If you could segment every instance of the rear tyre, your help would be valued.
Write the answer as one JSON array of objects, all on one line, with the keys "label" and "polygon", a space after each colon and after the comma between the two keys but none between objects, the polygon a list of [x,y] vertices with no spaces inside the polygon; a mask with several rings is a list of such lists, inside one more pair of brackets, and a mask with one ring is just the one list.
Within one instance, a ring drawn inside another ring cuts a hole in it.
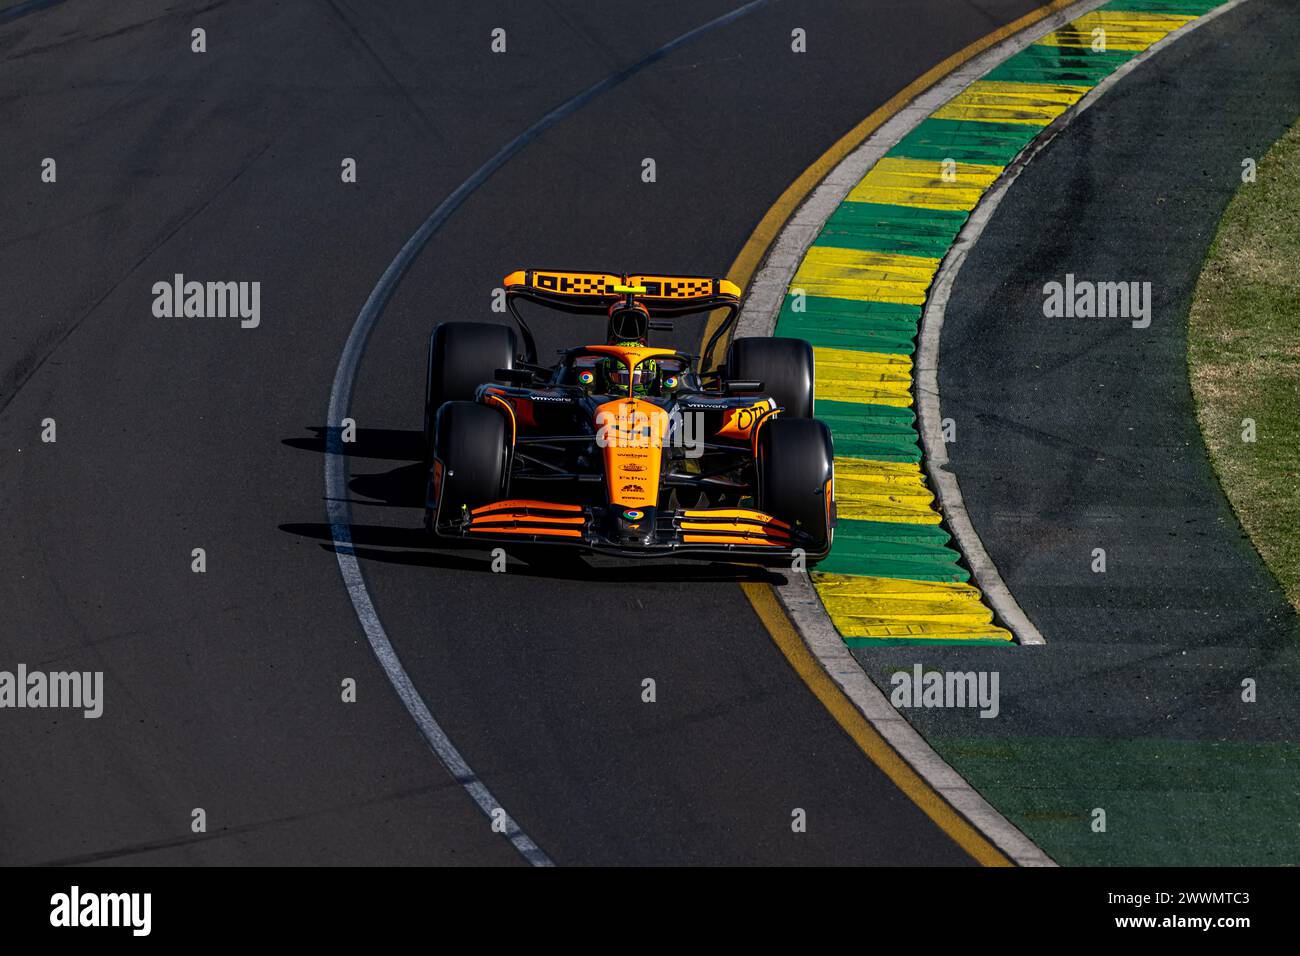
[{"label": "rear tyre", "polygon": [[425,445],[432,451],[434,421],[440,407],[450,401],[473,401],[479,385],[492,382],[497,368],[512,368],[517,348],[515,330],[503,325],[467,322],[443,322],[433,328],[429,340],[424,421]]},{"label": "rear tyre", "polygon": [[815,419],[778,417],[763,425],[759,431],[756,464],[757,478],[756,502],[759,510],[788,523],[814,540],[805,546],[809,561],[819,560],[829,552],[833,533],[834,513],[833,490],[833,447],[831,435],[825,424]]},{"label": "rear tyre", "polygon": [[727,378],[733,380],[757,380],[763,382],[763,393],[772,397],[783,410],[786,418],[812,418],[814,411],[815,370],[813,349],[805,340],[790,338],[741,338],[733,340],[728,350],[726,362]]},{"label": "rear tyre", "polygon": [[467,401],[451,401],[441,405],[435,417],[435,432],[426,511],[426,526],[431,528],[438,515],[444,520],[454,518],[465,508],[470,509],[505,499],[508,489],[508,455],[507,425],[503,414],[484,405]]}]

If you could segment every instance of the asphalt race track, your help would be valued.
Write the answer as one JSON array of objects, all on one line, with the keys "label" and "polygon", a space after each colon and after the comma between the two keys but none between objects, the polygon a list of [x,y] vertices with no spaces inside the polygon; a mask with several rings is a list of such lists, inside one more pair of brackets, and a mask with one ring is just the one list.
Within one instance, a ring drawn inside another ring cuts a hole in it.
[{"label": "asphalt race track", "polygon": [[[418,2],[63,2],[0,17],[0,125],[6,132],[0,338],[1,663],[105,671],[105,714],[96,721],[57,711],[8,711],[0,760],[0,862],[512,864],[522,860],[434,758],[376,662],[340,578],[323,500],[324,424],[331,381],[347,334],[381,273],[433,209],[497,151],[554,107],[741,3],[457,4]],[[651,564],[530,556],[493,575],[486,551],[431,549],[421,534],[420,421],[426,333],[438,319],[492,320],[491,292],[511,269],[539,266],[722,274],[779,193],[843,133],[930,66],[1036,6],[1034,0],[876,0],[855,5],[766,3],[640,69],[538,137],[470,196],[426,245],[381,316],[366,347],[350,408],[360,430],[349,461],[354,544],[375,608],[417,689],[474,771],[555,863],[960,863],[972,861],[868,761],[793,674],[735,583],[767,572],[700,564]],[[201,281],[260,281],[260,325],[229,318],[155,318],[151,286],[179,274]],[[557,318],[539,330],[540,353],[601,335],[584,320]],[[681,322],[670,344],[694,346],[701,325]],[[790,52],[792,28],[807,30],[808,53]],[[507,29],[507,53],[490,53],[493,28]],[[206,29],[207,53],[190,52],[192,28]],[[658,703],[641,703],[643,678],[656,679]],[[357,159],[357,183],[340,181],[343,158]],[[40,181],[43,158],[57,160],[57,183]],[[357,680],[357,703],[340,702],[344,679]],[[807,811],[807,833],[791,833],[793,809]],[[192,549],[206,549],[206,573],[191,572]],[[57,442],[39,440],[45,418],[57,421]],[[207,833],[191,832],[193,809],[206,811]],[[656,160],[657,182],[641,182],[644,158]]]}]

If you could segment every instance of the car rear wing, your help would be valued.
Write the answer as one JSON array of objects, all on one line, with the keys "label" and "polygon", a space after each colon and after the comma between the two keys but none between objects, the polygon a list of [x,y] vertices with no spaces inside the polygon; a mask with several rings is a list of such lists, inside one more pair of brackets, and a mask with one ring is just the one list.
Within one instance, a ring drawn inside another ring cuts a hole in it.
[{"label": "car rear wing", "polygon": [[520,328],[524,340],[528,361],[536,363],[536,349],[532,334],[516,307],[516,300],[532,301],[560,311],[578,314],[604,314],[619,300],[631,299],[644,305],[651,316],[676,316],[725,309],[727,314],[708,341],[700,370],[707,369],[714,347],[734,322],[739,312],[741,288],[728,280],[704,276],[678,276],[554,270],[518,270],[505,277],[504,284],[508,309]]}]

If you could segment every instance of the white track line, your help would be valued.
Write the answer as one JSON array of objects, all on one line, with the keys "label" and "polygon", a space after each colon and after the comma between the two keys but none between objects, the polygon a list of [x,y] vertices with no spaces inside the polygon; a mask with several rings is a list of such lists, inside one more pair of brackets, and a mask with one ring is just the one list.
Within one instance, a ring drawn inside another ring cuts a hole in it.
[{"label": "white track line", "polygon": [[[431,749],[448,771],[489,818],[504,809],[477,777],[432,714],[402,665],[375,610],[354,551],[351,533],[351,510],[348,498],[346,458],[338,442],[340,424],[345,417],[367,329],[359,320],[349,337],[334,378],[327,419],[327,447],[325,467],[327,510],[336,557],[351,602],[374,653],[393,687]],[[548,856],[505,814],[505,835],[526,860],[537,867],[554,865]]]},{"label": "white track line", "polygon": [[504,814],[505,835],[527,861],[536,866],[552,866],[552,861],[513,821],[472,770],[434,717],[402,666],[371,600],[355,553],[351,533],[351,514],[345,452],[339,440],[343,419],[347,417],[355,378],[367,339],[401,279],[434,233],[479,186],[539,135],[601,94],[682,46],[767,4],[768,0],[753,0],[677,37],[631,65],[619,70],[556,107],[493,155],[435,209],[397,253],[366,300],[353,325],[343,349],[332,384],[327,415],[325,474],[327,510],[336,557],[349,597],[368,640],[387,677],[436,756],[489,818]]}]

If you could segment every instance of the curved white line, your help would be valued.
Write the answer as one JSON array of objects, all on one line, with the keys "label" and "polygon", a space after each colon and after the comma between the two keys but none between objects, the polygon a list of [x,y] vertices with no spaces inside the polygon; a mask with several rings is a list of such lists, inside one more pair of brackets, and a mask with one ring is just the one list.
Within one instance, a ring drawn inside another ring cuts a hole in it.
[{"label": "curved white line", "polygon": [[[434,717],[405,670],[388,637],[371,599],[355,554],[351,534],[351,511],[346,482],[346,458],[338,438],[342,420],[346,417],[355,375],[369,326],[359,317],[347,341],[334,378],[327,418],[327,446],[325,468],[327,511],[333,539],[333,547],[348,594],[371,648],[400,699],[432,750],[448,771],[489,818],[504,813],[505,834],[521,855],[534,866],[551,866],[553,862],[519,827],[475,774]],[[377,286],[367,303],[368,308],[379,290]],[[380,314],[376,310],[371,321]]]},{"label": "curved white line", "polygon": [[683,45],[766,4],[769,0],[752,1],[689,31],[667,43],[635,63],[611,75],[553,109],[491,157],[440,204],[397,253],[366,300],[353,325],[343,349],[332,384],[327,415],[325,474],[327,511],[338,564],[352,604],[368,640],[387,677],[436,756],[489,818],[502,814],[507,838],[527,861],[536,866],[553,866],[549,857],[524,833],[474,773],[432,714],[399,660],[375,609],[356,558],[351,533],[351,508],[346,481],[346,457],[339,437],[343,419],[347,416],[356,374],[367,338],[401,279],[433,234],[480,185],[540,134],[592,100]]}]

